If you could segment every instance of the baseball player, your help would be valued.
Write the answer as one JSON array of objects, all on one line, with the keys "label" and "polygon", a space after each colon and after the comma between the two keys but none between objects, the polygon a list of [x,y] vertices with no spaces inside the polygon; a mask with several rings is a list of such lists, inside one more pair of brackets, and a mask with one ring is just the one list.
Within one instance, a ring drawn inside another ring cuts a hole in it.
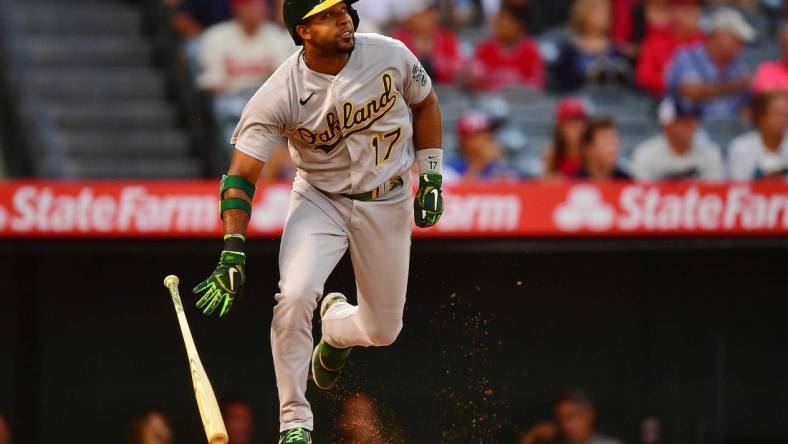
[{"label": "baseball player", "polygon": [[[440,108],[429,78],[415,56],[399,41],[379,35],[355,33],[360,18],[350,5],[358,0],[285,0],[283,17],[296,45],[304,45],[271,76],[248,103],[231,140],[235,148],[229,171],[220,184],[220,199],[226,240],[218,266],[211,277],[193,289],[201,297],[196,305],[207,315],[218,309],[223,317],[241,292],[246,278],[244,246],[256,181],[278,137],[287,137],[290,153],[297,168],[279,256],[280,278],[271,328],[271,344],[280,403],[280,443],[312,443],[313,415],[305,395],[310,369],[314,383],[321,389],[333,387],[354,346],[385,346],[393,343],[401,329],[407,282],[413,214],[418,227],[434,226],[442,214],[442,138]],[[358,305],[351,305],[341,293],[326,294],[321,303],[322,339],[313,349],[312,316],[323,293],[325,280],[349,247],[357,286]],[[412,204],[410,172],[414,159],[419,165],[419,189]]]}]

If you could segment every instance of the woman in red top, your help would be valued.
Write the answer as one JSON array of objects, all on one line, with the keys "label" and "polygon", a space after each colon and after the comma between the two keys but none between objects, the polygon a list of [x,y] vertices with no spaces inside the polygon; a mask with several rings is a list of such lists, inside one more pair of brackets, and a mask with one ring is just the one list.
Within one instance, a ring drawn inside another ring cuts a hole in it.
[{"label": "woman in red top", "polygon": [[472,77],[475,87],[481,90],[492,91],[509,86],[528,86],[543,90],[545,81],[544,63],[536,43],[525,35],[523,23],[508,8],[501,8],[493,21],[494,37],[483,41],[476,47],[472,69]]},{"label": "woman in red top", "polygon": [[668,25],[665,27],[653,27],[648,30],[642,46],[640,56],[636,68],[636,77],[637,85],[656,97],[662,97],[665,92],[665,72],[670,61],[676,50],[683,46],[703,41],[703,33],[700,27],[701,9],[696,0],[669,0]]},{"label": "woman in red top", "polygon": [[441,28],[439,11],[434,5],[430,5],[425,9],[416,12],[406,20],[403,27],[393,32],[393,37],[403,42],[417,57],[433,81],[440,83],[453,83],[456,74],[462,64],[460,46],[459,42],[455,35]]},{"label": "woman in red top", "polygon": [[556,124],[553,135],[553,141],[544,151],[544,178],[571,178],[581,171],[583,167],[581,152],[581,139],[587,125],[588,111],[586,105],[582,100],[570,97],[561,101],[557,107],[556,116]]}]

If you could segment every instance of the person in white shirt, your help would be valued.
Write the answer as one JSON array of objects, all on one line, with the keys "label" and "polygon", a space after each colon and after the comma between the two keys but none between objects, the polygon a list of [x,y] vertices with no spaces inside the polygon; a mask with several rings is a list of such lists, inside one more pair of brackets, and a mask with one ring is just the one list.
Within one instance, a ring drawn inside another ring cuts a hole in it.
[{"label": "person in white shirt", "polygon": [[736,138],[730,143],[728,153],[728,167],[731,179],[742,181],[767,178],[782,177],[788,175],[788,99],[783,92],[771,92],[758,95],[753,99],[752,110],[755,129]]},{"label": "person in white shirt", "polygon": [[268,19],[266,0],[231,0],[231,9],[234,19],[214,25],[205,31],[200,47],[200,58],[201,72],[197,80],[199,87],[213,94],[213,112],[220,134],[221,140],[229,140],[246,103],[254,93],[296,49],[294,43],[285,29]]},{"label": "person in white shirt", "polygon": [[200,50],[201,71],[198,80],[199,87],[217,94],[230,94],[258,88],[296,49],[286,30],[268,20],[265,0],[233,0],[230,5],[235,19],[217,24],[207,29],[204,35]]},{"label": "person in white shirt", "polygon": [[697,137],[696,133],[700,111],[697,107],[686,105],[667,97],[660,104],[658,110],[658,119],[663,131],[639,144],[634,150],[630,171],[636,180],[646,181],[696,179],[707,181],[722,181],[725,175],[719,147],[705,138]]}]

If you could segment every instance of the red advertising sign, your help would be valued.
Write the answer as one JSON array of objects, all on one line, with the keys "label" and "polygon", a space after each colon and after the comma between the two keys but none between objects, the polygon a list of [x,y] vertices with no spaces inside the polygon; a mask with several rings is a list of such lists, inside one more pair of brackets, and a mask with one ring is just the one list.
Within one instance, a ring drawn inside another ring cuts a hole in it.
[{"label": "red advertising sign", "polygon": [[[445,212],[438,226],[427,230],[414,229],[415,237],[514,237],[695,236],[788,235],[788,182],[734,183],[709,185],[693,183],[640,183],[524,182],[499,184],[462,184],[445,187]],[[0,183],[0,238],[84,238],[151,237],[192,238],[220,236],[222,228],[218,210],[216,181],[82,182],[14,181]],[[290,189],[287,183],[258,188],[249,234],[253,237],[276,237],[280,235],[286,218]]]}]

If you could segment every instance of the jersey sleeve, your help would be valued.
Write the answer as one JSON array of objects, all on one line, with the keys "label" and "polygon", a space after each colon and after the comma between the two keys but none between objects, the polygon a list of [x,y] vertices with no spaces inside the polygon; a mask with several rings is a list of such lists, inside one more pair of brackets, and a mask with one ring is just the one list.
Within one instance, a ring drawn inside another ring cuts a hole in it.
[{"label": "jersey sleeve", "polygon": [[267,161],[273,148],[281,139],[284,132],[285,124],[284,116],[286,111],[283,104],[277,101],[263,86],[247,104],[235,129],[230,142],[238,150],[261,161]]},{"label": "jersey sleeve", "polygon": [[415,55],[402,43],[399,41],[398,50],[400,54],[402,69],[404,70],[403,83],[403,95],[405,100],[408,105],[413,105],[421,102],[425,99],[432,89],[432,83],[429,76]]}]

